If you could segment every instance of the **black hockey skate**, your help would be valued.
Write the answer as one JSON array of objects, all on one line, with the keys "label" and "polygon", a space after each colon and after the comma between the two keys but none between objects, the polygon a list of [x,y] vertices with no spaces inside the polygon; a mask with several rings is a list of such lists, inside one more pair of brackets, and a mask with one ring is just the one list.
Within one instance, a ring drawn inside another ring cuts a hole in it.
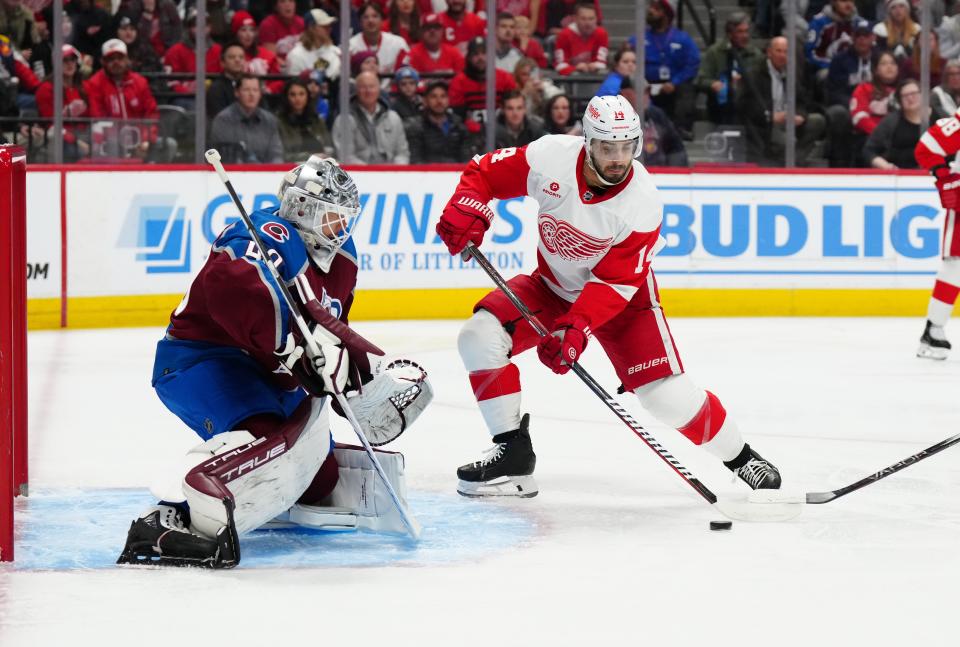
[{"label": "black hockey skate", "polygon": [[925,329],[920,341],[920,345],[917,352],[917,356],[923,358],[929,358],[939,360],[945,360],[952,347],[949,341],[946,339],[943,327],[939,326],[935,326],[929,319],[926,323]]},{"label": "black hockey skate", "polygon": [[773,464],[763,458],[750,448],[749,444],[745,444],[740,454],[734,459],[723,464],[754,490],[761,489],[779,489],[781,485],[781,477],[779,472]]},{"label": "black hockey skate", "polygon": [[459,494],[469,497],[507,496],[527,498],[538,495],[538,487],[532,475],[536,464],[536,456],[533,451],[529,430],[529,414],[524,414],[518,429],[493,436],[494,444],[480,461],[461,466],[456,472],[459,479],[457,490]]},{"label": "black hockey skate", "polygon": [[125,547],[116,563],[121,564],[168,566],[190,566],[221,569],[237,566],[240,558],[238,538],[232,518],[232,512],[228,506],[229,524],[221,528],[214,540],[192,533],[188,530],[189,522],[189,511],[184,507],[159,504],[146,512],[131,524]]}]

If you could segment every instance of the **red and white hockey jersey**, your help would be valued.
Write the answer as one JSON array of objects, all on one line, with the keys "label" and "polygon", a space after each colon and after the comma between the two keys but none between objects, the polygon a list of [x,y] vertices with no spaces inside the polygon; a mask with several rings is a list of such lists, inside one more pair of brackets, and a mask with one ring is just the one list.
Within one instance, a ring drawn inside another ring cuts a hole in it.
[{"label": "red and white hockey jersey", "polygon": [[921,167],[930,171],[935,171],[942,166],[945,172],[954,160],[955,155],[960,149],[960,109],[956,114],[947,118],[940,119],[934,124],[922,135],[915,148],[915,158]]},{"label": "red and white hockey jersey", "polygon": [[585,157],[583,137],[550,134],[522,148],[506,148],[475,157],[461,177],[456,194],[475,197],[485,203],[494,198],[505,199],[527,195],[538,201],[538,273],[548,287],[561,298],[574,303],[569,313],[584,316],[595,329],[623,310],[646,281],[662,221],[662,204],[652,178],[639,162],[634,161],[627,179],[601,193],[587,187],[581,171]]}]

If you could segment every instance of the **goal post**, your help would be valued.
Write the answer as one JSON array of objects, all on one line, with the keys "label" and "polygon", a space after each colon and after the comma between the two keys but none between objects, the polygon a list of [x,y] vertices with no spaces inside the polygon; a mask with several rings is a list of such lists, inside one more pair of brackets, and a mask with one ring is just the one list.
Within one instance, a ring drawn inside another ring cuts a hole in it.
[{"label": "goal post", "polygon": [[14,557],[14,497],[27,494],[27,457],[26,278],[26,156],[21,148],[13,146],[0,146],[0,256],[3,275],[0,279],[0,561],[12,561]]}]

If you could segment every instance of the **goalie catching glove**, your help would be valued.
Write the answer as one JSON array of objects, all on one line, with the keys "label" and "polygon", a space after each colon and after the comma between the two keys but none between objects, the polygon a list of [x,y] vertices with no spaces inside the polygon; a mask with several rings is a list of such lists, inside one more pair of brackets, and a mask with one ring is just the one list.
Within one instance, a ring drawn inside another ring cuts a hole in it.
[{"label": "goalie catching glove", "polygon": [[416,420],[433,398],[433,390],[424,369],[411,360],[399,359],[389,363],[385,369],[364,385],[360,393],[348,398],[348,402],[370,444],[374,446],[381,446],[397,438]]}]

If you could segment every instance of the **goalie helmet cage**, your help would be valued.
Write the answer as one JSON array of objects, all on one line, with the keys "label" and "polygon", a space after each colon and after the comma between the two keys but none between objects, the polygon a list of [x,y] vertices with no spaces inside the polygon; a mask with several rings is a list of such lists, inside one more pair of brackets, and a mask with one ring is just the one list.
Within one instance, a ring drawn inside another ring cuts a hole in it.
[{"label": "goalie helmet cage", "polygon": [[11,146],[0,146],[0,256],[3,260],[0,281],[0,561],[12,561],[14,557],[14,497],[27,494],[27,455],[26,290],[26,157],[22,148]]}]

